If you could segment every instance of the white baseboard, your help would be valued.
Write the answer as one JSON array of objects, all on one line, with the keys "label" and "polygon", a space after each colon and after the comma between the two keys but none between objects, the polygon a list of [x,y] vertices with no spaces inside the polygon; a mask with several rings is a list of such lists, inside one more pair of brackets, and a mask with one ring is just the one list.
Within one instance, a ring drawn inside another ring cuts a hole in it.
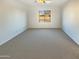
[{"label": "white baseboard", "polygon": [[26,30],[28,29],[25,27],[22,28],[17,31],[16,32],[15,30],[16,34],[9,36],[8,39],[7,39],[0,43],[0,46],[4,44],[13,38],[20,34]]},{"label": "white baseboard", "polygon": [[79,38],[76,38],[78,37],[74,35],[76,34],[72,34],[68,32],[63,29],[63,31],[75,42],[78,46],[79,44]]}]

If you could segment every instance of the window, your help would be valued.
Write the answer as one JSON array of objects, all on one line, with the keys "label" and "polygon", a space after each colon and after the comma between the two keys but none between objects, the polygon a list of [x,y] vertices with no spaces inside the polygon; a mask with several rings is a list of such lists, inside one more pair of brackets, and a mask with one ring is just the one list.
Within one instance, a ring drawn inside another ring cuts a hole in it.
[{"label": "window", "polygon": [[39,11],[39,22],[51,22],[51,10],[41,10],[43,11]]}]

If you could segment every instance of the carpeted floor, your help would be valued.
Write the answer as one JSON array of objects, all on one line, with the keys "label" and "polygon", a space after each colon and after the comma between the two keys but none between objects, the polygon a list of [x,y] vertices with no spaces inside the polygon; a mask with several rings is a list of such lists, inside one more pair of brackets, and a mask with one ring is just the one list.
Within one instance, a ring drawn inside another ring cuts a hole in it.
[{"label": "carpeted floor", "polygon": [[58,29],[30,29],[26,31],[15,38],[9,41],[0,47],[0,56],[11,56],[9,57],[0,57],[0,59],[79,59],[79,46],[74,43],[62,30]]}]

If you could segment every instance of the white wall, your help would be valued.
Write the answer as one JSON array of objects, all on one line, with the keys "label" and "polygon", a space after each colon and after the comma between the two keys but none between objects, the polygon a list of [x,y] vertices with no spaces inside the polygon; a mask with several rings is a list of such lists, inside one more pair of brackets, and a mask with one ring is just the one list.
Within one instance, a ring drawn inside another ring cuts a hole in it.
[{"label": "white wall", "polygon": [[[28,8],[30,8],[28,12],[29,12],[29,28],[61,28],[61,18],[60,15],[61,17],[60,12],[60,8],[55,6],[54,7],[52,6],[45,5],[47,6],[32,6]],[[42,22],[39,23],[39,17],[38,16],[39,12],[38,14],[39,10],[51,10],[52,11],[52,15],[51,22],[50,23],[46,23]]]},{"label": "white wall", "polygon": [[63,24],[63,29],[73,40],[74,41],[78,44],[79,44],[79,1],[74,1],[70,2],[67,6],[65,6],[63,13],[63,21],[62,26]]},{"label": "white wall", "polygon": [[26,11],[18,9],[19,8],[11,8],[7,6],[2,6],[1,4],[0,9],[0,45],[4,44],[6,42],[14,37],[22,32],[27,29],[27,19],[26,16],[27,18]]}]

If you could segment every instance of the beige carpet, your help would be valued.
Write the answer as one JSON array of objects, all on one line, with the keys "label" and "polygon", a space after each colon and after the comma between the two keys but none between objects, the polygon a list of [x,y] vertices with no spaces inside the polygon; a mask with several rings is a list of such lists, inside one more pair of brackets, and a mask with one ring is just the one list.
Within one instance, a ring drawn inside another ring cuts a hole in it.
[{"label": "beige carpet", "polygon": [[15,38],[11,40],[5,44],[0,47],[0,56],[11,56],[9,57],[0,57],[0,59],[79,59],[79,46],[74,43],[62,30],[58,29],[30,29],[26,31]]}]

